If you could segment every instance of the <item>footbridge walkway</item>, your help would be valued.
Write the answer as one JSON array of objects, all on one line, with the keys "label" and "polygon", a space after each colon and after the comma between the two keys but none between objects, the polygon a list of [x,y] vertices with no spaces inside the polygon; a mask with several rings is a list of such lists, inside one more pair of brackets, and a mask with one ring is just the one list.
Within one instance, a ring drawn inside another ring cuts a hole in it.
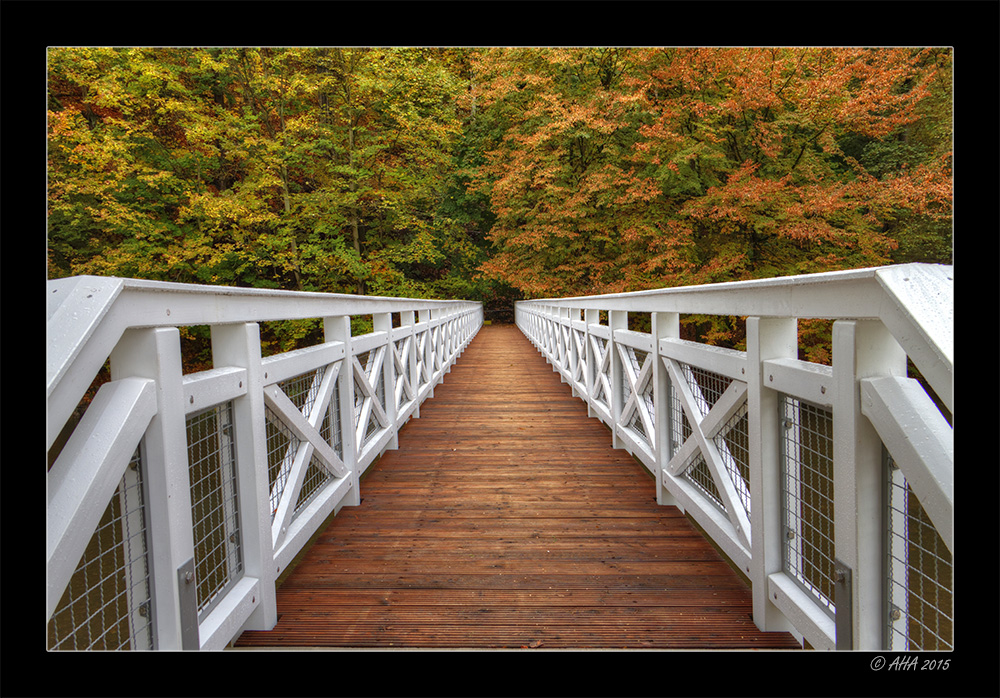
[{"label": "footbridge walkway", "polygon": [[[516,326],[485,325],[479,303],[265,291],[90,277],[48,282],[47,636],[49,649],[200,649],[302,647],[952,649],[953,441],[952,268],[907,265],[758,281],[516,304]],[[680,318],[688,314],[745,317],[746,350],[724,349],[681,339]],[[323,344],[262,357],[260,322],[321,318]],[[798,319],[832,320],[832,366],[809,363],[798,358]],[[181,357],[181,329],[210,327],[213,369],[186,373]],[[350,317],[370,315],[373,332],[352,337]]]}]

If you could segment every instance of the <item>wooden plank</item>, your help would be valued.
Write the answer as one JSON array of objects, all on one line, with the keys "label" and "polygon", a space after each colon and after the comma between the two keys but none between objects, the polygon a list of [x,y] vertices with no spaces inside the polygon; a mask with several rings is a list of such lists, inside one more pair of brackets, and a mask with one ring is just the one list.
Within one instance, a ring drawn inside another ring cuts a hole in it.
[{"label": "wooden plank", "polygon": [[611,648],[796,648],[798,643],[787,633],[762,633],[752,624],[751,594],[745,582],[676,508],[656,505],[653,477],[624,451],[611,449],[610,431],[597,420],[588,418],[585,406],[514,326],[485,326],[415,418],[400,429],[399,450],[387,452],[363,477],[361,506],[344,508],[295,564],[277,593],[279,620],[273,631],[244,631],[236,647]]}]

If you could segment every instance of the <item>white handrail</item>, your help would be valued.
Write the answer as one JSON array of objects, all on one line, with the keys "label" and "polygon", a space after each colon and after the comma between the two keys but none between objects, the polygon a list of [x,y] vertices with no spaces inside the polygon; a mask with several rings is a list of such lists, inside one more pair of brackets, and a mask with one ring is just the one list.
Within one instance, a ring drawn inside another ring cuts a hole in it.
[{"label": "white handrail", "polygon": [[[516,323],[596,417],[610,426],[614,446],[628,450],[656,476],[659,502],[677,505],[690,514],[752,582],[755,621],[762,630],[788,630],[817,648],[899,648],[898,636],[908,648],[929,648],[908,635],[907,624],[926,621],[908,617],[909,596],[921,593],[905,579],[927,573],[906,562],[909,529],[930,521],[939,542],[932,561],[951,570],[953,441],[950,423],[916,380],[905,377],[909,357],[949,413],[953,411],[953,267],[910,263],[897,266],[594,296],[517,302]],[[742,352],[680,340],[680,314],[746,316],[747,350]],[[833,367],[798,360],[797,319],[833,319]],[[627,313],[651,313],[651,333],[628,331]],[[653,402],[653,415],[637,414],[635,389]],[[901,489],[920,501],[923,513],[910,512],[908,499],[892,492]],[[949,608],[933,608],[926,614],[937,614],[950,626]],[[940,583],[950,593],[950,571]]]},{"label": "white handrail", "polygon": [[[275,580],[323,522],[342,506],[360,503],[359,476],[384,450],[396,448],[398,429],[418,411],[483,324],[481,303],[245,289],[96,277],[77,277],[48,281],[47,446],[51,448],[102,366],[110,359],[111,381],[101,388],[49,470],[47,606],[50,646],[151,649],[221,649],[245,628],[270,629],[276,623]],[[322,318],[326,340],[322,345],[261,358],[259,321]],[[210,325],[214,368],[184,376],[181,364],[179,327]],[[119,568],[89,589],[82,569],[97,547],[114,544]],[[372,315],[375,331],[351,337],[351,315]],[[99,597],[103,612],[81,621],[78,609]],[[362,366],[357,357],[368,355],[378,358]]]}]

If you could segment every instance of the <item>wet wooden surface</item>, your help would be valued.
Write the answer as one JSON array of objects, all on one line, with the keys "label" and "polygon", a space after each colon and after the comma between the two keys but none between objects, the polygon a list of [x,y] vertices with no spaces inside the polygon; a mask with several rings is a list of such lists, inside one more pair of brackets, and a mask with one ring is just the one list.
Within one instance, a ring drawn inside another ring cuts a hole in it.
[{"label": "wet wooden surface", "polygon": [[625,452],[612,449],[610,433],[598,420],[587,418],[587,409],[515,326],[485,326],[399,436],[399,450],[387,452],[363,477],[361,507],[344,507],[298,562],[277,592],[278,622],[272,632],[244,631],[236,647],[509,648],[797,648],[789,634],[759,632],[752,622],[750,589],[677,508],[656,505],[652,476]]}]

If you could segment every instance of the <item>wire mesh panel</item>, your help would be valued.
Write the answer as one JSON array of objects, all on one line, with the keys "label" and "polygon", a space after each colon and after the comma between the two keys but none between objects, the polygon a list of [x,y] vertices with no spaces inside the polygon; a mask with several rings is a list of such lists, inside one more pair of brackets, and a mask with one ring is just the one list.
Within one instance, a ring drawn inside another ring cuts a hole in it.
[{"label": "wire mesh panel", "polygon": [[714,372],[688,364],[681,364],[682,371],[702,415],[707,415],[710,410],[729,386],[733,379]]},{"label": "wire mesh panel", "polygon": [[834,592],[834,572],[835,562],[833,488],[833,421],[831,411],[786,395],[780,400],[783,434],[782,441],[784,518],[785,543],[783,547],[783,570],[814,596],[829,615],[835,615]]},{"label": "wire mesh panel", "polygon": [[47,627],[47,646],[52,650],[145,650],[154,648],[147,540],[147,526],[143,488],[140,449],[137,448]]},{"label": "wire mesh panel", "polygon": [[310,414],[326,370],[324,365],[316,369],[278,383],[281,389],[306,417]]},{"label": "wire mesh panel", "polygon": [[700,452],[695,452],[684,466],[684,477],[699,488],[721,511],[726,512],[726,506],[720,494],[704,457]]},{"label": "wire mesh panel", "polygon": [[269,407],[265,407],[265,426],[268,469],[269,495],[269,502],[272,520],[276,512],[293,463],[294,457],[300,442],[297,436],[287,427],[276,413]]},{"label": "wire mesh panel", "polygon": [[668,388],[670,446],[669,453],[671,458],[693,431],[683,410],[681,398],[677,387],[671,383]]},{"label": "wire mesh panel", "polygon": [[953,572],[952,555],[898,468],[887,453],[886,458],[886,506],[887,512],[886,569],[886,648],[897,650],[953,650]]},{"label": "wire mesh panel", "polygon": [[228,402],[187,418],[188,453],[194,535],[195,563],[199,616],[208,613],[234,583],[238,581],[243,570],[238,508],[232,403]]}]

